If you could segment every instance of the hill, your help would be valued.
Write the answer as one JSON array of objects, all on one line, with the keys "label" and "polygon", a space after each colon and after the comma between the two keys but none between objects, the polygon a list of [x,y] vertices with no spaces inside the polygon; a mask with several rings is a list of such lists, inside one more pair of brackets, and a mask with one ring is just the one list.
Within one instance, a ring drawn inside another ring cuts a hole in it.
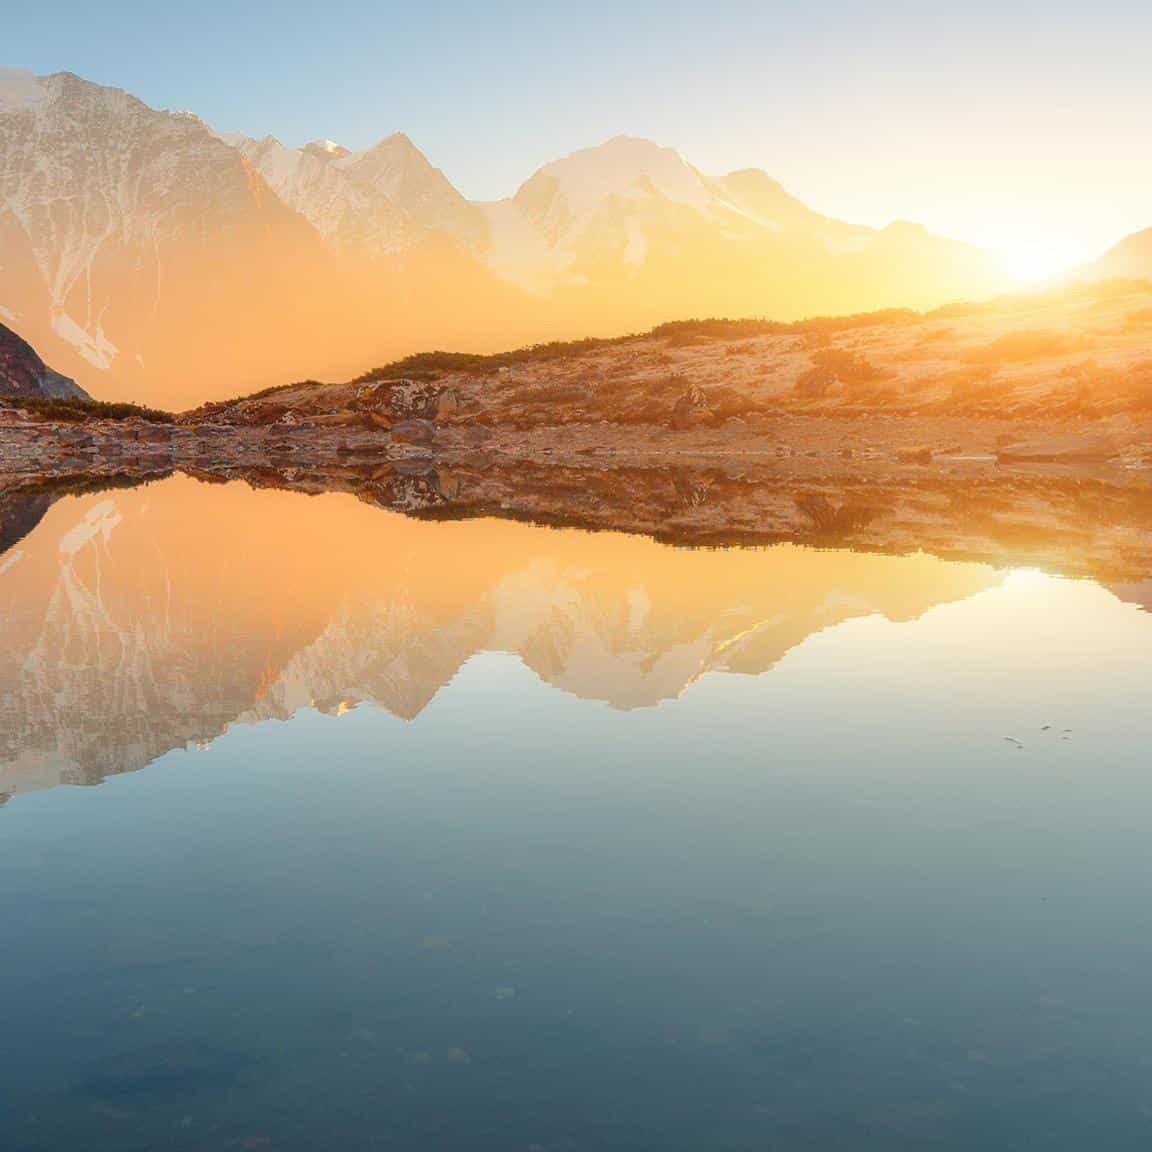
[{"label": "hill", "polygon": [[719,453],[764,450],[766,446],[809,444],[814,435],[875,439],[893,447],[932,446],[937,435],[986,452],[1003,449],[992,433],[1023,442],[1042,434],[1057,454],[1099,454],[1109,443],[1139,440],[1152,414],[1152,282],[1119,281],[920,312],[892,311],[787,323],[751,320],[688,321],[664,325],[638,336],[539,345],[493,356],[429,352],[383,366],[343,384],[306,382],[195,410],[185,421],[240,425],[372,428],[389,431],[393,439],[449,447],[480,443],[512,452],[559,455],[597,446],[630,455],[696,449]]}]

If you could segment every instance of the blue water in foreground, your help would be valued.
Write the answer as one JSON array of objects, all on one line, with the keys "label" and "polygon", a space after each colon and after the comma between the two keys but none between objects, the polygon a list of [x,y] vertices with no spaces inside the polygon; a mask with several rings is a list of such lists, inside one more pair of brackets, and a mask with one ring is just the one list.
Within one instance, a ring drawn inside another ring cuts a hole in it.
[{"label": "blue water in foreground", "polygon": [[19,792],[0,812],[0,1148],[16,1150],[398,1149],[488,1152],[972,1149],[1137,1150],[1152,1144],[1152,943],[1149,749],[1152,618],[1095,586],[1024,573],[900,624],[872,614],[811,635],[760,676],[711,671],[659,705],[625,710],[559,690],[507,652],[477,653],[411,722],[365,702],[335,716],[302,706],[290,719],[236,723],[204,747],[180,749],[96,787]]}]

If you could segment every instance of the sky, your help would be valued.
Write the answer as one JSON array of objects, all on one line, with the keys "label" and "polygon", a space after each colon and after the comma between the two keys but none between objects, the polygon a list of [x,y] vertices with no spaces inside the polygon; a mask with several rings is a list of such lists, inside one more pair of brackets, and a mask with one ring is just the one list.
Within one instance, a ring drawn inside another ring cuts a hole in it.
[{"label": "sky", "polygon": [[1126,234],[1152,225],[1152,161],[1147,122],[1152,103],[1152,5],[1145,0],[917,0],[827,0],[823,2],[586,0],[581,3],[327,0],[174,3],[58,0],[5,13],[0,63],[44,73],[65,70],[130,91],[153,106],[194,111],[215,127],[298,144],[325,137],[357,149],[395,130],[405,131],[467,196],[486,200],[508,195],[542,163],[619,134],[642,135],[675,148],[709,175],[744,167],[762,167],[814,208],[844,219],[878,226],[902,218],[1003,252],[1019,273],[1033,276],[1094,257]]}]

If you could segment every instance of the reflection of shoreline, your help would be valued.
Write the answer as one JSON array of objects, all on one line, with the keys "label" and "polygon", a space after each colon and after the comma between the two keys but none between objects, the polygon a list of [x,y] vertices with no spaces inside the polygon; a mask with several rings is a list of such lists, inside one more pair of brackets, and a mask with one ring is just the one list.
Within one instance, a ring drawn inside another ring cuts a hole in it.
[{"label": "reflection of shoreline", "polygon": [[[924,551],[941,558],[994,564],[999,567],[1040,567],[1049,572],[1129,585],[1152,579],[1152,477],[1139,470],[1061,465],[1009,467],[982,460],[929,465],[804,459],[771,462],[684,457],[656,466],[629,466],[612,459],[548,463],[479,454],[352,458],[310,453],[310,462],[260,457],[259,462],[211,454],[182,472],[211,484],[240,480],[256,488],[308,493],[351,493],[370,505],[422,519],[456,520],[491,517],[540,525],[640,534],[676,546],[768,545],[783,542],[897,555]],[[0,555],[26,534],[58,494],[121,488],[171,475],[150,464],[123,462],[107,472],[0,487]]]},{"label": "reflection of shoreline", "polygon": [[36,528],[49,509],[57,500],[66,495],[80,495],[134,487],[152,480],[164,478],[171,473],[146,470],[134,471],[128,470],[19,481],[6,486],[0,483],[0,557]]},{"label": "reflection of shoreline", "polygon": [[406,719],[415,718],[472,655],[487,651],[513,651],[544,681],[566,692],[630,710],[674,698],[706,671],[759,675],[809,636],[845,620],[875,614],[910,620],[937,604],[964,598],[999,582],[992,568],[949,564],[924,556],[900,558],[784,547],[768,550],[675,549],[625,534],[558,532],[496,520],[435,523],[391,515],[336,495],[308,501],[293,493],[213,486],[178,477],[142,488],[59,501],[21,542],[21,560],[0,578],[6,611],[0,621],[0,791],[98,781],[106,775],[142,767],[172,748],[213,739],[234,722],[289,717],[304,706],[333,712],[366,700]]}]

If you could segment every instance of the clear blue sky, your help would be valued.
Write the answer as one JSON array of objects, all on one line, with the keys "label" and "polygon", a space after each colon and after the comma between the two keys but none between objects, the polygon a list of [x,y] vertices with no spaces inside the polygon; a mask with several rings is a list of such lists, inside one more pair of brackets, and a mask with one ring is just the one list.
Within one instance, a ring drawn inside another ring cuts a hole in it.
[{"label": "clear blue sky", "polygon": [[382,3],[363,0],[161,3],[58,0],[5,13],[0,63],[46,72],[63,69],[128,89],[154,106],[192,109],[216,127],[277,136],[291,144],[325,136],[358,148],[395,129],[406,131],[467,195],[485,198],[505,195],[546,160],[625,131],[674,145],[706,172],[762,166],[819,209],[872,224],[903,217],[998,247],[1052,245],[1088,250],[1152,222],[1152,172],[1147,119],[1152,107],[1152,3],[1132,0],[998,0],[827,0],[823,3],[722,0],[693,4],[623,0]]}]

